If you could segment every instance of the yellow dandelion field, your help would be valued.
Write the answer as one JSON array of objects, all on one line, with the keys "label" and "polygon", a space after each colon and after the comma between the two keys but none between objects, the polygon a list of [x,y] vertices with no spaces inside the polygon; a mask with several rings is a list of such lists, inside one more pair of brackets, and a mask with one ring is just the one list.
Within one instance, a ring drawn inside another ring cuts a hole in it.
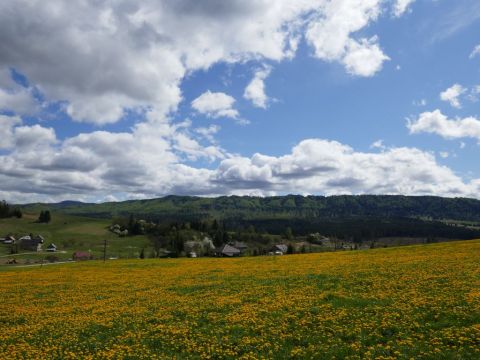
[{"label": "yellow dandelion field", "polygon": [[27,268],[7,268],[0,271],[0,359],[277,359],[298,358],[337,359],[480,359],[480,240],[390,249],[267,257],[224,259],[117,260],[104,263],[98,261]]}]

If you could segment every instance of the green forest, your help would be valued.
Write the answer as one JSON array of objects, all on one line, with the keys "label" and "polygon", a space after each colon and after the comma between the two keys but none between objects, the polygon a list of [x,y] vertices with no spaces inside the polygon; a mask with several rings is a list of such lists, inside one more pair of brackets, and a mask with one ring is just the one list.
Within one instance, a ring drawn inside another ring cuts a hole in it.
[{"label": "green forest", "polygon": [[332,196],[309,196],[287,195],[272,197],[228,196],[214,198],[179,196],[169,196],[155,199],[93,204],[68,201],[55,204],[31,204],[21,206],[26,211],[41,211],[48,208],[65,214],[109,219],[134,217],[154,223],[164,228],[183,228],[186,224],[193,229],[205,229],[213,221],[217,221],[225,232],[241,232],[254,230],[255,234],[284,234],[288,227],[297,236],[306,236],[313,233],[354,241],[361,241],[383,237],[412,237],[462,239],[472,239],[480,236],[480,201],[466,198],[446,198],[426,196],[390,196],[386,195]]}]

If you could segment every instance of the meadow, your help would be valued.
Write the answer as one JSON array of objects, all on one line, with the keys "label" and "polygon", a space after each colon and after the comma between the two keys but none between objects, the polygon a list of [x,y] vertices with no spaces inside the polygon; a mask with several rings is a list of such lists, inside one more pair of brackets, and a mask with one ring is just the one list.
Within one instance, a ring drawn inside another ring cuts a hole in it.
[{"label": "meadow", "polygon": [[[52,220],[49,224],[37,223],[38,213],[36,213],[25,213],[21,219],[14,218],[0,219],[0,236],[4,236],[10,233],[14,234],[17,238],[32,233],[35,235],[40,234],[45,237],[45,242],[42,248],[46,248],[50,243],[54,243],[60,251],[53,254],[60,259],[71,259],[72,253],[78,250],[89,251],[96,257],[101,257],[103,254],[103,248],[104,240],[107,240],[107,252],[108,256],[120,257],[127,258],[138,257],[141,249],[150,245],[146,236],[141,236],[121,238],[109,231],[108,228],[112,221],[108,219],[99,219],[77,216],[66,215],[60,212],[52,212]],[[44,259],[47,254],[43,253],[10,256],[10,246],[0,244],[0,264],[3,264],[1,259],[14,258],[28,258],[34,260]],[[23,254],[26,251],[18,251]]]},{"label": "meadow", "polygon": [[480,359],[480,240],[470,241],[360,251],[227,259],[198,258],[97,261],[25,268],[1,268],[0,273],[0,359],[231,359],[276,359],[299,358],[336,359]]}]

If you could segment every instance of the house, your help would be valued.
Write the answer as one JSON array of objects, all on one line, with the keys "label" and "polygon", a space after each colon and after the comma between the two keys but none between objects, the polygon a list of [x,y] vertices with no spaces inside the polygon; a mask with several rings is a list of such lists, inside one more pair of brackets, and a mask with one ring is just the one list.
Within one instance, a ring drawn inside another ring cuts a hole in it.
[{"label": "house", "polygon": [[9,235],[7,236],[3,239],[3,243],[6,244],[15,244],[16,240],[14,236]]},{"label": "house", "polygon": [[244,253],[248,248],[247,244],[243,242],[239,241],[236,241],[232,243],[229,243],[230,246],[234,246],[233,247],[238,249],[242,253]]},{"label": "house", "polygon": [[75,252],[74,252],[72,257],[74,261],[82,261],[89,260],[93,259],[93,257],[89,252],[77,251]]},{"label": "house", "polygon": [[53,243],[51,243],[46,249],[47,252],[56,252],[57,250],[57,246]]},{"label": "house", "polygon": [[21,250],[24,250],[34,252],[38,252],[42,250],[43,237],[39,238],[37,235],[37,237],[27,236],[29,235],[21,237],[18,241]]},{"label": "house", "polygon": [[240,256],[241,252],[240,250],[228,244],[225,244],[215,249],[214,254],[215,256],[222,257],[231,257]]},{"label": "house", "polygon": [[288,246],[284,244],[275,244],[270,251],[272,253],[275,255],[282,255],[286,254],[288,250]]},{"label": "house", "polygon": [[38,241],[39,243],[43,244],[44,242],[45,241],[43,236],[41,235],[35,235],[37,236],[33,237],[33,239]]}]

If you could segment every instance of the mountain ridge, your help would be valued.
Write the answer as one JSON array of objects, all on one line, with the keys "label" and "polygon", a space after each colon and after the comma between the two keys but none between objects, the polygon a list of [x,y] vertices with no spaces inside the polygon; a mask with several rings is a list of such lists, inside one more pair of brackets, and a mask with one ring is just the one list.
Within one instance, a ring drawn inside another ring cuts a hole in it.
[{"label": "mountain ridge", "polygon": [[149,218],[158,216],[179,217],[216,217],[267,218],[271,217],[328,218],[354,216],[409,217],[471,221],[480,221],[480,200],[460,197],[456,198],[450,198],[431,196],[379,195],[340,195],[326,196],[310,195],[306,196],[298,195],[288,195],[267,197],[249,196],[230,196],[208,197],[169,195],[164,197],[139,200],[127,200],[119,202],[87,203],[68,200],[57,203],[37,203],[21,205],[22,209],[35,211],[48,208],[69,214],[99,217],[103,218],[133,214]]}]

